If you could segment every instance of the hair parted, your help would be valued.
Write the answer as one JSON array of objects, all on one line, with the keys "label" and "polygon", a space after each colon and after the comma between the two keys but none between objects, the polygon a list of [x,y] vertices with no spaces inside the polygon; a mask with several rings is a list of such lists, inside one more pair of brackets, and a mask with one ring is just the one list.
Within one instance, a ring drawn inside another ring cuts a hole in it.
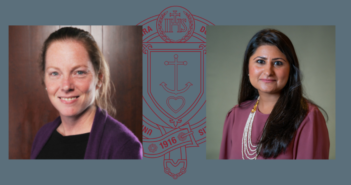
[{"label": "hair parted", "polygon": [[[43,85],[45,85],[44,83],[46,63],[46,56],[47,50],[51,44],[57,41],[62,41],[69,40],[76,41],[80,43],[84,46],[88,53],[91,62],[94,68],[94,72],[99,79],[99,82],[101,85],[98,90],[97,96],[95,98],[95,104],[99,107],[107,111],[111,115],[115,115],[116,111],[111,102],[111,93],[113,95],[114,87],[110,80],[110,73],[109,66],[97,44],[95,40],[92,35],[88,32],[81,29],[76,28],[72,27],[65,27],[60,29],[50,34],[50,35],[45,41],[42,48],[42,52],[40,58],[40,62],[39,64],[42,80]],[[100,80],[99,75],[103,76]]]},{"label": "hair parted", "polygon": [[263,29],[255,34],[251,39],[247,45],[244,57],[241,82],[238,99],[239,107],[243,106],[245,101],[257,99],[259,95],[258,90],[254,88],[250,82],[248,74],[249,70],[249,59],[255,52],[259,46],[266,45],[272,45],[277,47],[286,57],[290,66],[289,78],[286,85],[280,92],[280,96],[267,120],[263,131],[261,140],[257,142],[259,146],[257,149],[264,158],[274,157],[275,159],[280,153],[285,151],[295,134],[301,123],[308,113],[308,102],[315,105],[321,109],[320,107],[304,97],[301,81],[301,73],[299,67],[299,62],[293,45],[289,38],[283,33],[274,29]]}]

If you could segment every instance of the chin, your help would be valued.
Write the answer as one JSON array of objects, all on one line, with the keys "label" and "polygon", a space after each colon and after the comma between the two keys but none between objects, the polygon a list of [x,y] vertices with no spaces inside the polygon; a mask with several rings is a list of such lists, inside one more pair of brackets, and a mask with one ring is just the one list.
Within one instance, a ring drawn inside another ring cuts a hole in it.
[{"label": "chin", "polygon": [[75,110],[59,110],[60,115],[62,116],[71,117],[79,115],[80,112],[79,112]]},{"label": "chin", "polygon": [[275,89],[262,89],[258,91],[260,91],[260,92],[268,94],[277,94],[277,90]]},{"label": "chin", "polygon": [[68,117],[75,116],[79,115],[82,111],[80,108],[76,107],[60,107],[56,109],[58,110],[58,111],[61,116],[66,116]]},{"label": "chin", "polygon": [[277,88],[275,87],[274,87],[265,86],[261,87],[259,91],[266,93],[273,93],[277,92]]},{"label": "chin", "polygon": [[77,116],[83,113],[88,110],[91,106],[84,107],[80,107],[74,106],[76,107],[66,107],[59,109],[58,110],[61,116],[71,117],[73,116]]}]

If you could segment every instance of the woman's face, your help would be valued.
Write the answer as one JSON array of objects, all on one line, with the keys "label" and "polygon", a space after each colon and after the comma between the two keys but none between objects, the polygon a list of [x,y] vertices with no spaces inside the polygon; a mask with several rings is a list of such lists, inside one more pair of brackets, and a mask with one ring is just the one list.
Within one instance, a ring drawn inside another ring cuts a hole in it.
[{"label": "woman's face", "polygon": [[46,64],[44,81],[50,101],[59,112],[61,116],[71,117],[78,115],[89,108],[93,104],[95,99],[98,79],[97,78],[91,61],[86,50],[82,44],[76,41],[68,40],[56,41],[51,44],[47,50],[46,57]]},{"label": "woman's face", "polygon": [[290,66],[288,61],[285,56],[276,46],[268,45],[263,45],[258,47],[255,53],[250,57],[249,62],[249,78],[251,83],[258,91],[261,96],[262,93],[273,94],[279,94],[286,84],[288,80],[289,76]]}]

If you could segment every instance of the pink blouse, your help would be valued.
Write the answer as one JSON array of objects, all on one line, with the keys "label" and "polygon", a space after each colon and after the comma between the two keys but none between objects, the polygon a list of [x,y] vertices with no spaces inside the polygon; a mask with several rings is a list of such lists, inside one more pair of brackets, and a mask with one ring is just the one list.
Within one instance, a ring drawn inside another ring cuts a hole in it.
[{"label": "pink blouse", "polygon": [[[327,126],[324,117],[317,107],[309,103],[309,110],[306,117],[300,125],[294,137],[288,146],[285,152],[283,152],[275,158],[268,158],[271,159],[329,159],[329,150],[330,144]],[[235,106],[228,114],[225,121],[224,126],[221,146],[220,151],[220,159],[242,159],[242,139],[244,128],[251,110],[256,102],[256,99],[251,101],[245,102],[243,107]],[[251,139],[253,144],[256,144],[261,136],[265,123],[269,116],[269,114],[263,114],[257,109],[254,119],[251,134]],[[264,159],[260,154],[256,159]]]}]

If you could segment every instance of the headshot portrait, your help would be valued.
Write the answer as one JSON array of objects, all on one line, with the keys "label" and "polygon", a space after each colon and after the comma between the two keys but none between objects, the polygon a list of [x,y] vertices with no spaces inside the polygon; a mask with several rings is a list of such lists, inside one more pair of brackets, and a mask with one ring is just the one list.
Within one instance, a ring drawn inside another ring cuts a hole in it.
[{"label": "headshot portrait", "polygon": [[9,159],[142,159],[143,154],[142,143],[142,26],[9,26]]},{"label": "headshot portrait", "polygon": [[245,160],[268,159],[335,159],[335,26],[207,26],[206,91],[206,124],[207,130],[206,155],[207,159],[234,159]]}]

